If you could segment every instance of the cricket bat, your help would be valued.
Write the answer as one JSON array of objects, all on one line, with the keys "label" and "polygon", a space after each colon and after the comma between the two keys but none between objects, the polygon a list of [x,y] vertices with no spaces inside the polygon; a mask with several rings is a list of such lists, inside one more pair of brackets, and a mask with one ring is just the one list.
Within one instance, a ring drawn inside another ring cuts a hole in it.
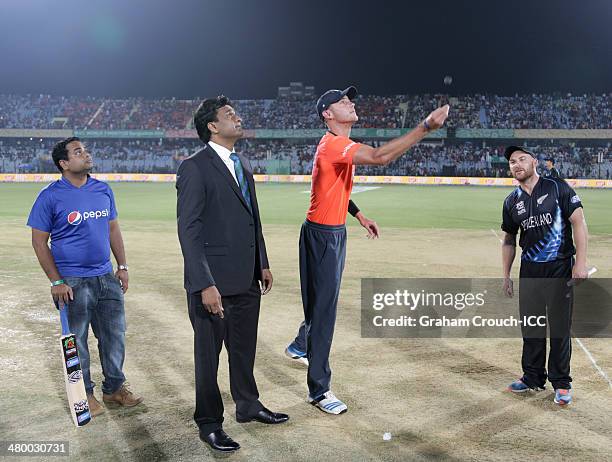
[{"label": "cricket bat", "polygon": [[60,344],[62,356],[63,369],[70,412],[75,425],[79,427],[83,426],[90,422],[91,418],[86,394],[81,366],[77,349],[76,338],[74,334],[70,333],[66,306],[60,302],[59,307],[62,332],[60,339]]}]

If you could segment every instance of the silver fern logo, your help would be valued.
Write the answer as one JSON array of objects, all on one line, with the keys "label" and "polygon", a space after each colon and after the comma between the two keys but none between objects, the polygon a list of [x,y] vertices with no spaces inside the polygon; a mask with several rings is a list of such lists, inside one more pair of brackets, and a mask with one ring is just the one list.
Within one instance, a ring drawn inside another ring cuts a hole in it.
[{"label": "silver fern logo", "polygon": [[548,194],[546,194],[542,196],[537,199],[537,203],[539,207],[540,204],[541,206],[543,202],[548,196]]}]

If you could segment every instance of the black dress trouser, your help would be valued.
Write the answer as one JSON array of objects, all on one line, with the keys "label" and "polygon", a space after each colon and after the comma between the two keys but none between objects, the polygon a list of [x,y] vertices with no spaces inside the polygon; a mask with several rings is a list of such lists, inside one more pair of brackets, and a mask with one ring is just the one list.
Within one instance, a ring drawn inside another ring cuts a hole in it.
[{"label": "black dress trouser", "polygon": [[258,321],[261,295],[259,282],[255,279],[247,293],[221,297],[224,310],[224,319],[210,313],[203,307],[200,293],[187,294],[189,315],[194,332],[194,350],[196,393],[196,405],[194,419],[202,433],[207,434],[222,428],[224,407],[217,381],[217,374],[221,349],[224,342],[228,353],[231,395],[236,405],[236,417],[249,418],[263,408],[253,373],[256,349]]}]

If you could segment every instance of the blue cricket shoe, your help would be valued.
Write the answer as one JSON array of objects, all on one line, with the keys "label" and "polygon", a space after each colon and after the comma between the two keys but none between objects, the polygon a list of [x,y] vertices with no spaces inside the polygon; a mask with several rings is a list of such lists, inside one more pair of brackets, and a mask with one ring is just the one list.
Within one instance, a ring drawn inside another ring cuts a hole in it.
[{"label": "blue cricket shoe", "polygon": [[292,342],[285,350],[285,355],[294,360],[298,361],[308,366],[308,361],[306,352],[302,351],[295,347]]},{"label": "blue cricket shoe", "polygon": [[544,387],[540,387],[532,388],[525,384],[522,379],[518,379],[513,382],[507,387],[508,390],[514,393],[521,393],[529,391],[539,391],[544,390]]},{"label": "blue cricket shoe", "polygon": [[571,389],[557,389],[556,388],[555,393],[554,403],[559,404],[557,405],[563,406],[568,405],[572,403],[572,394]]}]

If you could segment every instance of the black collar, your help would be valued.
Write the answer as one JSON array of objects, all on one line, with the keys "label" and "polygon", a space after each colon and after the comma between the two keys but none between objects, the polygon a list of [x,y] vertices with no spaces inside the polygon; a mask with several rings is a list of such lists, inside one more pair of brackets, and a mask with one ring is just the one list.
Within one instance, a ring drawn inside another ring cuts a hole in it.
[{"label": "black collar", "polygon": [[534,194],[539,185],[542,183],[542,177],[541,175],[538,179],[531,192],[531,194],[527,193],[523,188],[519,186],[522,192],[531,198]]}]

